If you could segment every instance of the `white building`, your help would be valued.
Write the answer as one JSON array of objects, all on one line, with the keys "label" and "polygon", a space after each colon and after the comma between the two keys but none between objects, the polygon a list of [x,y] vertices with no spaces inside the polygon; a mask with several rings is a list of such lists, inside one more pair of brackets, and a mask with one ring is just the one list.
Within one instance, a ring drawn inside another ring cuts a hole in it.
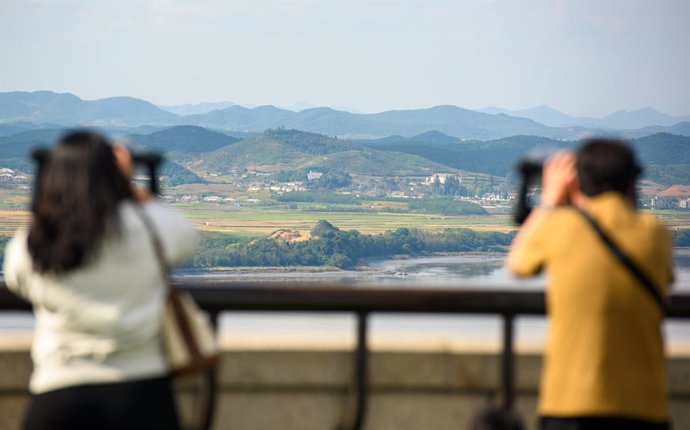
[{"label": "white building", "polygon": [[446,174],[436,173],[431,176],[426,178],[425,180],[425,184],[428,185],[433,185],[436,181],[437,177],[440,184],[445,184],[446,181],[449,176],[454,176],[450,174]]},{"label": "white building", "polygon": [[319,179],[323,176],[323,173],[322,172],[318,172],[312,171],[310,170],[307,175],[307,179],[310,181],[314,180]]}]

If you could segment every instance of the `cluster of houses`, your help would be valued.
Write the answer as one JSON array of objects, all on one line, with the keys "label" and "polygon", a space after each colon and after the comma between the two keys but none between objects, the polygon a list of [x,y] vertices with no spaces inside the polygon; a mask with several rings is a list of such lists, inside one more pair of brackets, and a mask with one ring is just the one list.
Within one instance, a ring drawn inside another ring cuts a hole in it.
[{"label": "cluster of houses", "polygon": [[163,199],[170,202],[185,203],[207,202],[208,203],[221,203],[232,204],[237,207],[239,207],[244,204],[260,204],[264,201],[260,199],[252,198],[246,198],[238,199],[229,197],[225,197],[217,195],[210,195],[202,196],[190,194],[178,195],[169,195],[167,194],[162,196]]},{"label": "cluster of houses", "polygon": [[674,185],[669,188],[660,193],[659,193],[652,197],[649,203],[649,207],[660,210],[663,209],[677,209],[686,210],[690,209],[690,185]]},{"label": "cluster of houses", "polygon": [[0,168],[0,182],[7,182],[24,183],[28,182],[28,177],[8,168]]},{"label": "cluster of houses", "polygon": [[[641,199],[642,206],[657,210],[667,209],[690,210],[690,185],[673,185],[667,189],[652,196]],[[240,202],[233,198],[214,195],[199,196],[195,195],[183,195],[181,196],[164,196],[168,200],[179,202],[195,202],[202,201],[212,203],[228,203],[238,205],[243,204],[260,204],[261,200],[249,198],[244,199]],[[395,198],[412,198],[421,197],[425,192],[416,188],[420,186],[427,187],[436,183],[444,184],[451,174],[437,173],[427,177],[420,183],[409,183],[410,191],[392,191],[389,195]],[[265,190],[280,194],[301,191],[307,191],[305,184],[300,181],[269,183],[257,183],[249,184],[246,191],[261,191]],[[0,183],[27,183],[30,178],[10,168],[2,167],[0,171]],[[497,193],[487,193],[479,198],[481,204],[498,201],[508,202],[516,198],[514,193],[503,194]],[[320,178],[323,173],[309,170],[308,181],[312,181]]]}]

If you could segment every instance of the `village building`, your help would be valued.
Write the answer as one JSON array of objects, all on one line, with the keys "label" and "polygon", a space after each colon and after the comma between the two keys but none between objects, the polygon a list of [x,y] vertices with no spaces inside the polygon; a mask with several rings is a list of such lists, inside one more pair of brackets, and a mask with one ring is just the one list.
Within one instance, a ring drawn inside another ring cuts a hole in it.
[{"label": "village building", "polygon": [[309,181],[316,180],[321,178],[323,175],[323,173],[322,172],[312,171],[310,170],[307,175],[308,182]]},{"label": "village building", "polygon": [[181,202],[191,202],[198,201],[198,197],[194,195],[184,195],[179,198],[180,203]]},{"label": "village building", "polygon": [[[687,200],[690,199],[690,185],[674,185],[653,197],[651,200],[651,207],[654,209],[665,209],[680,208],[687,209]],[[685,207],[681,206],[685,204]]]},{"label": "village building", "polygon": [[428,185],[432,185],[436,182],[436,178],[440,184],[445,184],[446,181],[449,176],[454,176],[450,174],[448,174],[436,173],[431,176],[425,178],[425,184]]}]

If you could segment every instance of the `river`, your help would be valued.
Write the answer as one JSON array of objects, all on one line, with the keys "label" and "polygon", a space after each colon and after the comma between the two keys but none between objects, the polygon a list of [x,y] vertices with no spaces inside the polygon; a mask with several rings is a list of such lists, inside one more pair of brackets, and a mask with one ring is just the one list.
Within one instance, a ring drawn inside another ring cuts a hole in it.
[{"label": "river", "polygon": [[[431,286],[449,288],[509,288],[535,290],[543,289],[546,281],[544,277],[518,281],[508,274],[504,266],[504,257],[489,255],[461,255],[369,261],[364,270],[311,272],[291,271],[253,271],[239,270],[204,272],[204,277],[229,279],[276,280],[324,279],[359,284]],[[231,347],[262,348],[267,345],[282,348],[327,347],[348,348],[354,341],[354,320],[352,316],[339,314],[273,313],[234,312],[224,314],[221,318],[222,341]],[[484,316],[460,316],[373,314],[371,321],[371,343],[374,348],[391,349],[442,348],[448,350],[472,348],[497,348],[500,340],[500,321],[498,317]],[[517,331],[518,349],[537,350],[543,346],[547,329],[546,319],[539,317],[522,317],[517,319]],[[671,322],[664,325],[671,353],[690,354],[690,322]],[[675,255],[675,290],[690,291],[690,249],[678,249]],[[34,324],[31,316],[13,313],[0,316],[0,333],[29,332]],[[203,272],[182,272],[179,276],[198,276]]]}]

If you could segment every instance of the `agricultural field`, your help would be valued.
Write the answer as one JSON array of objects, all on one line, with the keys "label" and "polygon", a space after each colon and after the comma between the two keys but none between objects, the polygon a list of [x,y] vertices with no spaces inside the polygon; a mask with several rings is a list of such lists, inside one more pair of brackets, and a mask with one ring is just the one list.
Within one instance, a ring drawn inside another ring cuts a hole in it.
[{"label": "agricultural field", "polygon": [[12,236],[19,227],[27,225],[30,219],[30,212],[26,210],[16,210],[0,209],[0,237]]},{"label": "agricultural field", "polygon": [[202,231],[212,232],[269,234],[279,229],[298,230],[302,235],[307,234],[319,220],[326,220],[338,228],[345,230],[357,230],[363,233],[374,234],[399,228],[418,228],[428,230],[439,230],[447,228],[466,228],[495,231],[510,231],[515,228],[511,223],[510,217],[506,214],[482,216],[461,216],[418,214],[399,212],[324,212],[300,210],[274,209],[258,207],[246,207],[231,209],[192,207],[179,207],[197,226]]},{"label": "agricultural field", "polygon": [[[172,204],[193,222],[200,231],[224,233],[239,236],[266,236],[278,230],[285,229],[297,231],[306,238],[319,220],[326,220],[341,230],[356,230],[366,234],[377,234],[401,228],[416,228],[424,230],[436,231],[448,228],[469,228],[474,230],[508,232],[517,228],[512,221],[509,206],[489,208],[489,215],[449,215],[406,212],[406,204],[398,201],[370,200],[358,205],[336,205],[309,203],[278,204],[268,201],[264,204],[252,205],[223,204],[203,202],[179,203]],[[28,224],[30,217],[28,210],[29,200],[27,189],[12,188],[0,188],[0,238],[11,236],[19,226]],[[663,210],[651,212],[673,229],[690,229],[690,211]],[[174,191],[180,193],[201,191],[202,187],[211,192],[224,191],[231,187],[225,184],[214,187],[207,184],[182,187]],[[271,198],[267,195],[259,197]]]},{"label": "agricultural field", "polygon": [[664,224],[673,229],[690,229],[690,211],[666,210],[656,210],[652,211],[647,211],[657,216]]},{"label": "agricultural field", "polygon": [[[399,228],[417,228],[425,230],[441,230],[447,228],[468,228],[476,230],[508,232],[518,228],[513,224],[510,214],[505,211],[482,216],[459,216],[395,212],[379,211],[358,212],[300,209],[277,209],[273,206],[249,206],[235,207],[231,205],[200,204],[177,204],[173,205],[193,222],[200,231],[227,233],[235,235],[267,235],[279,229],[286,229],[298,231],[303,235],[307,235],[319,220],[326,220],[342,230],[356,230],[368,234],[376,234]],[[5,201],[6,195],[0,195],[0,236],[11,236],[20,225],[26,225],[29,221],[28,200],[13,196],[11,202]],[[670,211],[652,211],[670,228],[690,229],[690,212]]]}]

